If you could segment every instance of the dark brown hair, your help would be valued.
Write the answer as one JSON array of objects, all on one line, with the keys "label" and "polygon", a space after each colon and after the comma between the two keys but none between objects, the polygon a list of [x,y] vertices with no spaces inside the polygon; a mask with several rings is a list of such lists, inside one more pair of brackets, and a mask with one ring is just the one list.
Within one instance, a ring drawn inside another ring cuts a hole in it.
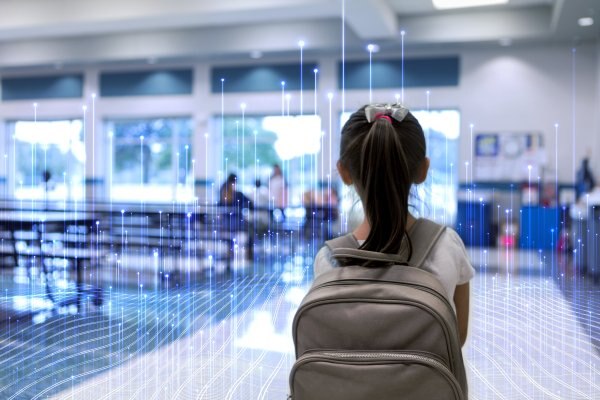
[{"label": "dark brown hair", "polygon": [[417,119],[409,112],[400,123],[394,119],[378,118],[371,123],[366,120],[365,106],[351,115],[341,131],[340,163],[349,173],[363,204],[364,210],[371,229],[369,234],[361,249],[394,254],[398,253],[405,235],[408,215],[408,202],[411,185],[416,179],[426,155],[426,146],[424,133]]}]

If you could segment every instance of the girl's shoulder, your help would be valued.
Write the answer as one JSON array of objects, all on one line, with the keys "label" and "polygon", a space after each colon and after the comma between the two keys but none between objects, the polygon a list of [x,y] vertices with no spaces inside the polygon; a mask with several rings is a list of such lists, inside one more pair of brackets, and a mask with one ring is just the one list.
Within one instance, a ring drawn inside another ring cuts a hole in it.
[{"label": "girl's shoulder", "polygon": [[473,277],[475,272],[464,244],[458,233],[450,227],[446,227],[425,261],[423,267],[424,269],[431,270],[437,273],[438,272],[444,271],[444,274],[456,274],[457,281],[456,284],[462,284],[467,282]]},{"label": "girl's shoulder", "polygon": [[[461,257],[466,256],[466,250],[463,241],[455,230],[448,226],[444,226],[436,222],[430,225],[437,225],[445,227],[430,250],[425,260],[431,260],[433,258],[440,258],[436,255],[443,254],[446,258],[449,256],[457,256]],[[418,238],[414,234],[414,226],[409,231],[412,240],[425,240],[422,233]],[[434,222],[420,217],[416,222]]]},{"label": "girl's shoulder", "polygon": [[465,250],[465,246],[460,236],[454,229],[450,227],[446,227],[438,240],[435,247],[442,245],[448,246],[451,248],[461,249]]},{"label": "girl's shoulder", "polygon": [[[462,240],[456,231],[450,227],[446,227],[424,262],[423,268],[438,275],[449,275],[449,279],[456,279],[460,283],[464,283],[471,279],[474,274],[474,270],[470,262],[466,249]],[[330,250],[327,246],[323,246],[317,253],[314,259],[314,274],[317,276],[339,266],[337,262],[333,257]],[[455,278],[450,277],[455,275]]]}]

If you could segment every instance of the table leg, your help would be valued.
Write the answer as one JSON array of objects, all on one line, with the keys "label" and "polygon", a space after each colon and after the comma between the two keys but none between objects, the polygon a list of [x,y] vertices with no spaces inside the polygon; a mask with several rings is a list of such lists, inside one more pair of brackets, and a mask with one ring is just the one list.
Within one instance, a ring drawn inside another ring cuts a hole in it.
[{"label": "table leg", "polygon": [[83,258],[77,258],[75,263],[76,269],[76,295],[77,307],[78,313],[81,312],[83,289]]}]

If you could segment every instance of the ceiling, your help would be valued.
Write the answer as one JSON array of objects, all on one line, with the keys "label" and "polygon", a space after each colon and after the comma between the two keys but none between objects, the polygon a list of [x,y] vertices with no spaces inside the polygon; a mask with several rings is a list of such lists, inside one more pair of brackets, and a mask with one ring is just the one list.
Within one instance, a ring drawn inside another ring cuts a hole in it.
[{"label": "ceiling", "polygon": [[[403,31],[406,49],[436,47],[510,44],[516,46],[524,43],[596,41],[600,35],[600,0],[510,0],[508,5],[437,11],[430,0],[230,0],[222,1],[184,0],[0,0],[0,67],[11,68],[34,66],[160,61],[164,60],[249,58],[250,53],[260,51],[265,58],[299,52],[298,40],[303,40],[306,54],[339,52],[342,46],[348,53],[365,51],[366,43],[377,43],[383,51],[398,51]],[[587,27],[578,26],[577,19],[590,16],[596,19],[594,25]]]}]

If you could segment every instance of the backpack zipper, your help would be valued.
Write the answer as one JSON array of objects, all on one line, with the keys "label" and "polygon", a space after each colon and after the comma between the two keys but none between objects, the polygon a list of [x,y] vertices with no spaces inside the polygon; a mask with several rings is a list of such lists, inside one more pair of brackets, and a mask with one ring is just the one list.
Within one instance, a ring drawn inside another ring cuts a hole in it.
[{"label": "backpack zipper", "polygon": [[[295,372],[301,365],[315,361],[334,361],[340,359],[345,359],[359,363],[366,361],[389,361],[391,358],[399,363],[406,362],[417,362],[432,367],[441,373],[451,385],[457,399],[463,399],[464,397],[458,381],[447,366],[433,357],[426,356],[412,352],[380,352],[366,351],[362,352],[328,351],[309,351],[298,358],[292,369],[290,376],[290,390],[293,391],[293,383],[292,378]],[[293,400],[293,392],[288,395],[288,400]],[[361,362],[356,360],[361,358]]]},{"label": "backpack zipper", "polygon": [[394,285],[407,285],[416,289],[429,293],[433,295],[439,299],[445,304],[452,315],[457,315],[446,297],[437,291],[426,286],[412,283],[406,283],[394,281],[382,280],[356,279],[349,279],[345,280],[338,280],[326,282],[315,287],[310,289],[313,292],[319,289],[331,286],[340,286],[360,284],[379,283]]},{"label": "backpack zipper", "polygon": [[441,300],[447,305],[448,309],[455,313],[447,298],[438,292],[426,286],[412,283],[407,283],[394,281],[382,280],[356,279],[347,279],[345,280],[339,280],[326,282],[315,287],[310,289],[313,291],[330,286],[347,285],[361,284],[378,283],[397,285],[406,285],[410,286],[419,290],[425,291],[435,296]]}]

